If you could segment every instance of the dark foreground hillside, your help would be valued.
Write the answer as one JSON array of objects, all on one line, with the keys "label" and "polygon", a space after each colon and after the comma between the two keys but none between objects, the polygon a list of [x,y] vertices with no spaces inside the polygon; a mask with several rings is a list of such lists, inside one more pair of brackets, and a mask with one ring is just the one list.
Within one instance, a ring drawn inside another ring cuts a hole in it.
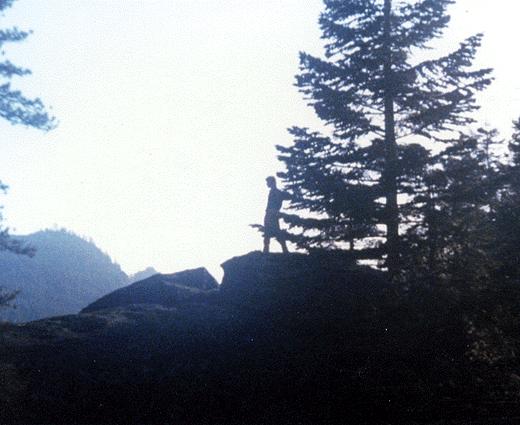
[{"label": "dark foreground hillside", "polygon": [[[520,381],[517,356],[519,323],[501,321],[517,293],[505,288],[491,292],[460,293],[447,288],[397,290],[386,283],[384,274],[354,265],[343,256],[330,254],[284,255],[253,253],[224,262],[225,279],[219,289],[174,275],[156,275],[133,287],[88,308],[89,313],[48,319],[21,325],[3,325],[0,348],[0,423],[39,424],[157,424],[161,423],[182,424],[499,424],[520,423]],[[168,294],[168,303],[153,298],[157,291]],[[155,304],[142,304],[142,299],[154,300]],[[207,278],[200,268],[196,273]]]}]

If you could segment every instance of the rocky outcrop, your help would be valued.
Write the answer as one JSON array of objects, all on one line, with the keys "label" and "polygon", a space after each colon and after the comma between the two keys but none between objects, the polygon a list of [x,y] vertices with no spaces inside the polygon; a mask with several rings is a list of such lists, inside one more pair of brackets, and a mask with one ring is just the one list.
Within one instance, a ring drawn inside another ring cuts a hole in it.
[{"label": "rocky outcrop", "polygon": [[[478,299],[468,293],[460,303],[444,288],[398,290],[386,281],[384,273],[356,265],[348,255],[340,252],[315,252],[309,255],[263,254],[256,252],[224,262],[225,276],[220,288],[204,269],[168,275],[156,275],[114,293],[93,304],[89,313],[52,318],[20,325],[0,325],[0,423],[17,424],[171,423],[182,424],[338,424],[513,423],[520,414],[520,384],[517,379],[518,361],[513,357],[520,344],[516,326],[502,327],[512,357],[492,367],[472,360],[466,354],[477,331],[467,332],[467,318],[478,314]],[[505,416],[509,421],[472,422],[485,416]],[[490,400],[502,401],[494,411]],[[486,299],[486,306],[501,301]],[[505,393],[512,404],[503,404]]]},{"label": "rocky outcrop", "polygon": [[204,267],[171,274],[157,274],[148,278],[132,284],[128,286],[117,290],[101,298],[88,306],[81,311],[83,313],[89,313],[100,310],[139,304],[154,304],[166,307],[173,307],[182,303],[204,300],[207,295],[218,288],[218,283]]},{"label": "rocky outcrop", "polygon": [[344,301],[362,297],[369,297],[375,300],[378,294],[382,294],[388,286],[384,273],[370,268],[357,266],[355,261],[348,252],[340,251],[316,251],[310,254],[264,254],[258,251],[242,256],[233,258],[223,263],[224,275],[220,290],[223,296],[228,302],[241,303],[250,302],[254,304],[264,303],[269,305],[279,301],[286,303],[292,303],[298,299],[311,303],[319,297],[329,293],[335,296],[344,296]]}]

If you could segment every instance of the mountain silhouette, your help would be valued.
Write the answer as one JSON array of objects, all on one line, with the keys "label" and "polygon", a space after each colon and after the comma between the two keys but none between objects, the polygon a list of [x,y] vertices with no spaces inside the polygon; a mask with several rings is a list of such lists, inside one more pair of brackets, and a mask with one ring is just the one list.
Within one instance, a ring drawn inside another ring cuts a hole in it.
[{"label": "mountain silhouette", "polygon": [[24,236],[16,236],[16,238],[34,247],[36,252],[33,258],[0,251],[0,286],[9,290],[21,290],[14,302],[16,308],[0,309],[0,319],[21,322],[52,316],[76,313],[90,303],[102,296],[128,283],[128,278],[119,265],[115,263],[93,243],[65,230],[47,230]]},{"label": "mountain silhouette", "polygon": [[140,281],[148,278],[156,274],[158,274],[158,272],[155,268],[148,266],[150,267],[148,267],[141,271],[139,271],[129,276],[128,281],[129,279],[129,283],[132,283]]}]

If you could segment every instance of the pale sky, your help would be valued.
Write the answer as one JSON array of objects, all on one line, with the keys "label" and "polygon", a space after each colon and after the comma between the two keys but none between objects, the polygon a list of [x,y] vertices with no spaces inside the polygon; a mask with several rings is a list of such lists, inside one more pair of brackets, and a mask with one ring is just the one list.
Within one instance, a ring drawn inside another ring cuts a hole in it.
[{"label": "pale sky", "polygon": [[[11,187],[7,195],[0,198],[7,224],[18,234],[25,234],[46,228],[63,227],[92,239],[130,274],[151,265],[165,274],[203,265],[218,277],[220,263],[233,256],[262,248],[261,236],[248,225],[262,222],[267,193],[264,178],[282,168],[276,157],[275,144],[288,144],[291,140],[286,129],[293,125],[312,126],[318,122],[293,85],[298,68],[298,50],[319,54],[321,42],[317,19],[322,6],[319,0],[18,0],[1,20],[0,27],[16,26],[35,31],[25,42],[6,45],[6,57],[18,65],[29,67],[34,74],[14,81],[28,97],[39,96],[58,118],[60,127],[46,134],[1,122],[0,179]],[[479,119],[509,135],[512,120],[520,117],[520,60],[516,43],[520,40],[520,3],[516,0],[460,0],[451,9],[453,20],[439,48],[451,50],[465,37],[479,31],[487,34],[478,57],[478,66],[495,67],[495,83],[480,99]]]}]

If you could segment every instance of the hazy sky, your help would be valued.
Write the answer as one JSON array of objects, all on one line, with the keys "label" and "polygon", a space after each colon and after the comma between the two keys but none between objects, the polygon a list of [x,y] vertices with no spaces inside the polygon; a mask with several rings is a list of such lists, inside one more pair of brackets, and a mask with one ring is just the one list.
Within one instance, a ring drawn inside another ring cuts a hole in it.
[{"label": "hazy sky", "polygon": [[[60,121],[58,129],[46,134],[1,122],[0,178],[11,187],[7,195],[0,198],[7,224],[18,234],[55,226],[69,229],[92,239],[130,274],[151,265],[164,273],[204,265],[217,275],[221,261],[261,247],[261,236],[247,225],[262,222],[267,193],[264,178],[280,169],[274,145],[290,143],[287,126],[316,124],[314,116],[292,84],[298,68],[298,50],[320,53],[318,18],[322,2],[318,0],[20,0],[2,17],[0,27],[16,26],[35,31],[25,42],[6,46],[6,56],[14,63],[32,68],[33,75],[15,81],[27,96],[40,96]],[[516,45],[520,37],[520,2],[513,0],[459,0],[452,9],[452,25],[438,48],[452,49],[465,37],[479,31],[487,34],[478,58],[478,66],[495,67],[493,87],[480,97],[482,108],[478,118],[509,135],[511,121],[520,116],[520,61]]]}]

